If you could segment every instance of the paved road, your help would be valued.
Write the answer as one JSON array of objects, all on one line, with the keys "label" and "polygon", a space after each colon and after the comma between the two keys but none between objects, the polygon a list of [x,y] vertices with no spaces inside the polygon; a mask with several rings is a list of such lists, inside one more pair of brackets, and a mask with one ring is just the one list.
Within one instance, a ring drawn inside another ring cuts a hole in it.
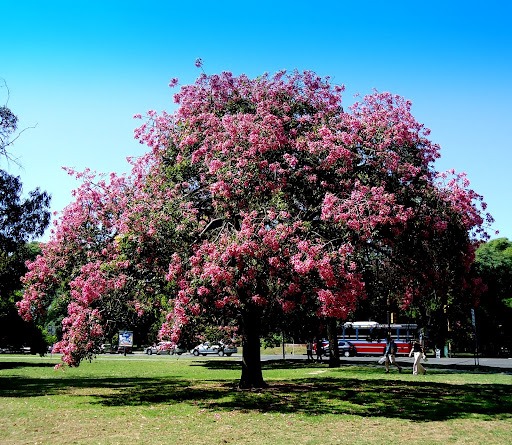
[{"label": "paved road", "polygon": [[[435,358],[429,357],[425,366],[434,368],[457,369],[502,370],[505,372],[512,372],[512,358],[481,358],[467,357]],[[196,357],[190,354],[174,355],[166,356],[154,355],[150,356],[143,353],[127,354],[127,356],[106,354],[104,357],[110,357],[139,359],[166,358],[172,360],[190,359],[199,360],[241,360],[241,353],[235,354],[231,357],[219,357],[215,355],[203,356]],[[377,364],[378,357],[340,357],[341,363],[351,364],[370,365]],[[412,367],[413,359],[405,356],[398,356],[397,360],[399,364]],[[287,354],[284,360],[306,360],[306,356],[302,354]],[[262,355],[262,361],[283,360],[283,355]],[[326,357],[325,364],[329,360]]]},{"label": "paved road", "polygon": [[[474,357],[462,357],[440,358],[438,359],[429,357],[425,365],[427,367],[460,370],[466,369],[467,370],[502,370],[505,372],[512,372],[512,358],[478,358],[476,361]],[[347,364],[358,364],[362,365],[366,364],[370,365],[377,364],[379,357],[373,357],[364,356],[360,357],[351,357],[347,358],[343,357],[340,358],[341,362]],[[397,360],[399,364],[412,367],[413,362],[413,358],[399,356]],[[289,354],[285,356],[285,360],[305,360],[306,356],[294,355]],[[264,355],[261,360],[282,360],[283,356],[273,355]],[[328,359],[324,359],[326,364]]]},{"label": "paved road", "polygon": [[[473,357],[461,357],[439,358],[434,358],[428,357],[428,360],[425,364],[426,367],[431,366],[437,368],[469,369],[482,368],[497,368],[512,371],[512,358],[480,358],[476,359]],[[341,358],[342,363],[346,361],[353,363],[375,363],[379,358],[371,357],[354,357],[352,358]],[[400,364],[409,364],[412,368],[413,358],[399,356],[396,361]]]},{"label": "paved road", "polygon": [[[474,357],[467,357],[435,358],[429,357],[425,366],[428,368],[462,370],[473,370],[485,372],[499,372],[512,373],[512,358],[480,358],[476,361]],[[196,357],[191,354],[173,355],[148,355],[141,352],[136,352],[125,356],[121,354],[104,354],[97,356],[100,359],[135,360],[150,360],[154,359],[181,360],[231,360],[240,361],[242,358],[240,353],[235,354],[231,357],[221,357],[214,355]],[[342,364],[348,364],[376,366],[384,366],[376,364],[379,357],[363,357],[340,357]],[[396,359],[400,365],[412,368],[413,359],[405,356],[400,356]],[[288,361],[306,360],[305,354],[287,354],[284,359]],[[262,361],[283,360],[283,355],[262,355]],[[1,357],[7,359],[15,359],[20,356],[8,354],[2,354]],[[35,360],[40,360],[44,359],[37,355],[24,355],[23,358],[32,358]],[[57,354],[51,355],[50,354],[45,357],[49,357],[58,358]],[[327,357],[323,360],[327,364]]]}]

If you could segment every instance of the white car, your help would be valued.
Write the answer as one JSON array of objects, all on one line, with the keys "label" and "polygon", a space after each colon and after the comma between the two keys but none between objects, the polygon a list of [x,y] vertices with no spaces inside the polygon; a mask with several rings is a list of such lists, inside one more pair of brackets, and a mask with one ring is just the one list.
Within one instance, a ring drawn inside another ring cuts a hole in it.
[{"label": "white car", "polygon": [[166,355],[175,354],[180,355],[188,351],[168,341],[162,341],[155,345],[149,346],[144,349],[144,352],[149,355],[155,354],[160,355]]},{"label": "white car", "polygon": [[234,353],[237,353],[237,347],[233,345],[227,345],[222,343],[216,344],[211,345],[209,342],[205,342],[192,349],[191,353],[195,356],[203,355],[204,356],[209,355],[230,356]]},{"label": "white car", "polygon": [[150,355],[155,354],[160,355],[167,354],[167,355],[171,354],[173,347],[172,343],[167,341],[160,341],[158,344],[146,347],[144,351],[146,354]]}]

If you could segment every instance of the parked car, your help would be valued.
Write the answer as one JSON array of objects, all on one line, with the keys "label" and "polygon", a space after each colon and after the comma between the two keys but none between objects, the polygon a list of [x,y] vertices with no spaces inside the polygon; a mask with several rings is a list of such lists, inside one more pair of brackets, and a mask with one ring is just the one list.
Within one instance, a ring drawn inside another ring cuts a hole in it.
[{"label": "parked car", "polygon": [[[349,341],[343,340],[338,340],[338,348],[340,356],[351,357],[356,355],[357,353],[356,347]],[[322,340],[323,355],[329,355],[330,353],[329,344],[329,340]],[[316,352],[316,344],[314,344],[313,347],[315,354]]]},{"label": "parked car", "polygon": [[156,344],[155,344],[148,346],[144,348],[144,353],[150,355],[156,354],[158,350]]},{"label": "parked car", "polygon": [[174,347],[173,343],[169,341],[160,341],[157,345],[157,349],[156,354],[159,355],[171,355]]},{"label": "parked car", "polygon": [[[329,355],[329,341],[328,341],[324,339],[322,341],[321,339],[322,351],[322,355]],[[314,344],[313,342],[313,351],[316,355],[319,342],[315,342]]]},{"label": "parked car", "polygon": [[168,355],[172,353],[171,352],[173,346],[171,342],[167,341],[161,341],[157,344],[154,344],[145,348],[144,352],[149,355],[155,354],[160,355],[164,355],[164,354]]},{"label": "parked car", "polygon": [[187,350],[179,345],[175,345],[169,341],[160,341],[160,343],[149,346],[144,349],[144,352],[149,355],[155,354],[160,355],[168,355],[175,354],[180,355],[187,352]]},{"label": "parked car", "polygon": [[338,348],[340,356],[351,357],[355,356],[357,352],[355,347],[350,341],[342,340],[338,340]]},{"label": "parked car", "polygon": [[100,345],[100,348],[99,353],[105,354],[106,353],[112,353],[116,352],[110,343],[104,343]]},{"label": "parked car", "polygon": [[188,352],[187,349],[180,345],[175,345],[172,351],[173,354],[180,355]]},{"label": "parked car", "polygon": [[191,353],[195,356],[203,355],[204,356],[209,355],[230,356],[234,353],[237,353],[237,346],[225,344],[221,342],[219,344],[215,344],[211,345],[209,342],[205,342],[192,349]]}]

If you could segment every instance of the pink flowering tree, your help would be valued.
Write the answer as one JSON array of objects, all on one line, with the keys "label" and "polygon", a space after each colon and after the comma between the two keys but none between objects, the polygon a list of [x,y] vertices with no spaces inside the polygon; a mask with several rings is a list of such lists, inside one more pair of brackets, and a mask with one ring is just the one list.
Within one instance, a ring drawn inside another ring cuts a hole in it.
[{"label": "pink flowering tree", "polygon": [[[81,263],[80,273],[66,285],[71,318],[65,321],[62,351],[74,344],[81,345],[70,363],[77,364],[104,325],[104,302],[112,300],[112,295],[127,295],[139,309],[152,304],[159,288],[168,295],[168,312],[159,334],[176,342],[198,317],[237,332],[243,340],[241,387],[264,387],[259,353],[261,336],[284,320],[315,314],[326,320],[345,319],[361,300],[383,290],[404,307],[429,297],[433,291],[446,293],[461,285],[473,257],[473,243],[484,235],[483,202],[458,175],[440,176],[433,167],[440,149],[428,139],[428,132],[410,113],[411,103],[388,93],[372,93],[345,111],[342,106],[342,88],[311,72],[279,73],[252,79],[227,73],[200,76],[194,84],[182,87],[175,97],[178,108],[174,114],[150,112],[148,120],[136,131],[136,137],[151,150],[134,163],[128,187],[117,183],[120,179],[113,176],[113,186],[104,185],[104,202],[99,203],[92,226],[101,232],[100,241]],[[31,266],[20,311],[26,316],[44,306],[47,282],[38,283],[36,277],[48,264],[52,256],[50,247]],[[58,235],[50,243],[63,259],[64,245]],[[62,279],[45,273],[46,280],[61,284]],[[84,287],[90,283],[95,295],[84,295]],[[84,211],[83,197],[77,196],[77,205]]]},{"label": "pink flowering tree", "polygon": [[28,271],[23,279],[25,287],[23,300],[17,304],[19,313],[27,320],[61,320],[63,337],[54,347],[54,352],[62,352],[64,363],[76,367],[83,358],[92,359],[99,349],[99,345],[112,336],[121,327],[131,327],[144,313],[142,301],[148,300],[138,296],[145,291],[140,284],[143,280],[137,280],[137,271],[132,270],[132,263],[119,252],[118,243],[120,218],[130,200],[133,184],[126,178],[112,174],[109,178],[87,171],[78,173],[70,169],[68,173],[75,176],[84,183],[74,192],[75,201],[66,207],[53,229],[50,242],[42,244],[42,255],[28,265]]}]

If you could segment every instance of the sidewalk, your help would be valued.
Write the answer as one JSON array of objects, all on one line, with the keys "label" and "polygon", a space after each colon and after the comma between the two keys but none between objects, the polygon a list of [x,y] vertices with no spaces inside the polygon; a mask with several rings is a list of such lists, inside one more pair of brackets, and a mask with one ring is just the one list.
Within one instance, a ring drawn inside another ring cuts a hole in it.
[{"label": "sidewalk", "polygon": [[[504,372],[512,372],[512,358],[486,358],[462,357],[436,358],[428,357],[428,360],[425,364],[426,367],[450,369],[483,370],[496,371],[501,370]],[[344,363],[350,362],[353,363],[377,363],[379,357],[351,357],[347,358],[343,357],[339,359]],[[400,364],[406,364],[412,366],[413,359],[406,356],[398,356],[396,361]]]}]

